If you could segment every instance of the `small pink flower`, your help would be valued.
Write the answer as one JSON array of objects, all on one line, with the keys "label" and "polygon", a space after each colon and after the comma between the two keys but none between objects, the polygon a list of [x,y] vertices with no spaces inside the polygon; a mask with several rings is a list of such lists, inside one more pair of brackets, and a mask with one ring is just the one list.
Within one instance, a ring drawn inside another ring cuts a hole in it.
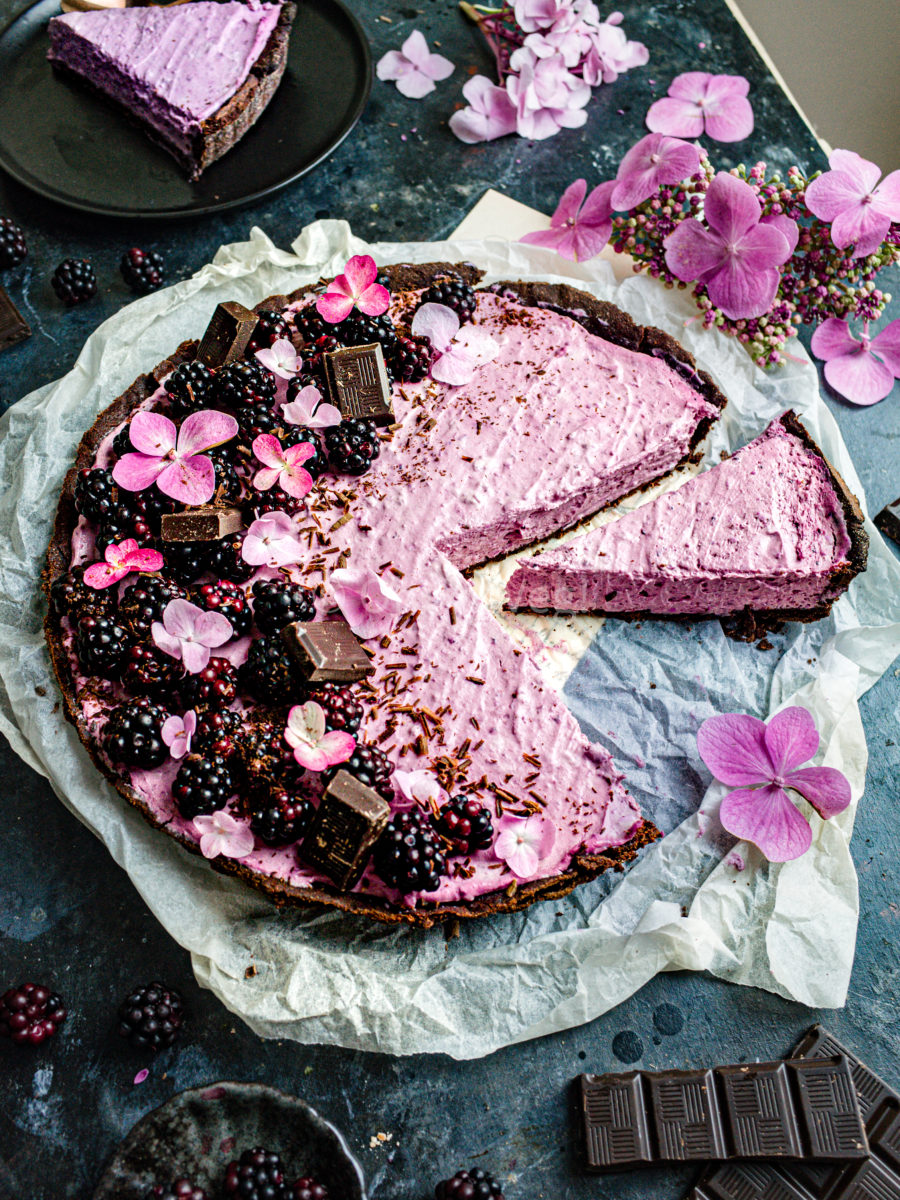
[{"label": "small pink flower", "polygon": [[407,772],[400,770],[395,770],[391,777],[391,781],[395,788],[406,800],[420,805],[424,808],[430,808],[436,805],[440,805],[446,798],[446,793],[434,775],[424,770],[418,770]]},{"label": "small pink flower", "polygon": [[302,359],[289,339],[279,338],[269,347],[259,349],[255,353],[256,359],[270,372],[282,379],[291,379],[299,373],[302,367]]},{"label": "small pink flower", "polygon": [[278,438],[270,434],[261,434],[253,440],[252,449],[256,458],[264,466],[253,476],[253,484],[257,489],[267,491],[277,484],[290,496],[299,499],[307,495],[313,486],[313,477],[301,464],[316,455],[316,448],[307,441],[283,448]]},{"label": "small pink flower", "polygon": [[328,428],[339,424],[342,418],[340,411],[337,407],[329,403],[323,403],[321,392],[313,385],[307,385],[298,392],[293,401],[282,405],[282,413],[287,423],[314,429]]},{"label": "small pink flower", "polygon": [[332,572],[329,579],[330,586],[336,602],[354,634],[363,640],[382,636],[391,631],[399,614],[405,610],[405,603],[398,594],[383,578],[370,568],[342,568]]},{"label": "small pink flower", "polygon": [[547,824],[539,814],[535,814],[525,819],[516,819],[515,824],[507,827],[499,834],[494,845],[494,852],[497,858],[505,862],[511,871],[520,878],[525,879],[533,877],[538,869],[547,839]]},{"label": "small pink flower", "polygon": [[753,110],[748,99],[749,82],[744,76],[718,75],[703,72],[690,72],[677,76],[669,86],[668,95],[651,105],[646,118],[647,127],[655,132],[682,138],[698,138],[704,135],[723,143],[737,142],[749,136],[754,128]]},{"label": "small pink flower", "polygon": [[873,338],[869,338],[869,322],[864,323],[862,336],[858,339],[851,334],[848,321],[828,318],[816,328],[811,340],[811,348],[814,355],[825,362],[824,373],[826,380],[836,392],[858,405],[871,405],[884,399],[892,390],[895,379],[900,378],[900,319],[893,320]]},{"label": "small pink flower", "polygon": [[420,306],[414,316],[411,327],[414,336],[428,338],[435,355],[430,371],[433,380],[453,386],[459,386],[470,381],[478,368],[497,357],[501,348],[499,343],[484,330],[468,324],[461,329],[458,315],[447,306],[430,302]]},{"label": "small pink flower", "polygon": [[178,430],[170,419],[156,412],[141,409],[132,418],[129,429],[131,441],[138,453],[127,453],[118,459],[113,469],[113,479],[126,490],[140,491],[154,483],[165,495],[191,506],[202,505],[211,499],[215,490],[215,471],[211,459],[201,452],[232,439],[238,431],[238,424],[233,416],[214,410],[202,410],[188,416]]},{"label": "small pink flower", "polygon": [[318,772],[348,760],[356,749],[356,738],[343,731],[325,732],[325,715],[320,705],[312,700],[300,705],[296,705],[290,709],[284,738],[293,749],[295,760],[306,769]]},{"label": "small pink flower", "polygon": [[442,55],[430,52],[425,38],[420,31],[414,30],[406,39],[400,51],[388,51],[378,62],[376,68],[377,77],[383,81],[395,81],[398,91],[408,98],[420,99],[435,89],[435,82],[447,78],[454,70],[454,64]]},{"label": "small pink flower", "polygon": [[746,862],[743,856],[739,854],[736,850],[732,850],[725,856],[725,864],[736,871],[741,872],[746,869]]},{"label": "small pink flower", "polygon": [[892,223],[900,221],[900,170],[896,170],[879,182],[881,172],[877,165],[851,151],[838,149],[829,156],[830,170],[808,184],[805,194],[807,207],[820,219],[831,223],[831,238],[838,248],[854,247],[852,257],[866,256],[875,252],[888,235]]},{"label": "small pink flower", "polygon": [[589,33],[591,45],[583,64],[582,75],[586,83],[593,87],[614,83],[620,75],[635,67],[645,65],[649,59],[649,52],[644,44],[628,39],[620,25],[623,18],[621,13],[614,13]]},{"label": "small pink flower", "polygon": [[220,856],[239,860],[247,857],[254,850],[255,840],[247,822],[237,820],[225,810],[220,810],[208,815],[199,815],[193,819],[193,825],[200,834],[200,851],[208,860]]},{"label": "small pink flower", "polygon": [[505,88],[497,86],[484,76],[476,75],[468,80],[461,90],[468,103],[467,107],[453,113],[449,120],[450,130],[462,141],[469,144],[492,140],[516,132],[516,108]]},{"label": "small pink flower", "polygon": [[551,228],[527,234],[520,239],[524,243],[550,248],[571,261],[585,261],[598,255],[607,243],[612,231],[612,223],[609,197],[616,185],[615,181],[600,184],[586,196],[587,185],[585,179],[578,179],[566,189],[551,219]]},{"label": "small pink flower", "polygon": [[579,128],[585,124],[587,115],[584,109],[591,96],[591,89],[582,79],[568,70],[561,54],[540,58],[525,46],[511,54],[510,65],[513,73],[508,75],[506,81],[507,91],[516,109],[516,128],[520,136],[535,140],[543,140],[556,134],[562,128]]},{"label": "small pink flower", "polygon": [[251,523],[242,544],[242,558],[252,566],[286,566],[302,562],[305,552],[298,538],[297,526],[288,514],[280,510],[265,514]]},{"label": "small pink flower", "polygon": [[119,581],[134,571],[155,572],[163,568],[163,555],[157,550],[139,548],[136,539],[127,539],[120,543],[108,545],[104,554],[105,562],[92,563],[85,571],[83,578],[86,584],[95,589],[103,589]]},{"label": "small pink flower", "polygon": [[376,282],[378,270],[373,258],[369,256],[355,255],[347,262],[344,272],[335,277],[326,290],[316,301],[317,310],[326,321],[333,324],[341,322],[356,308],[368,316],[377,316],[387,311],[390,303],[390,294],[386,288]]},{"label": "small pink flower", "polygon": [[708,228],[697,218],[689,218],[681,222],[665,240],[666,264],[676,279],[704,284],[710,299],[730,319],[751,318],[766,312],[772,306],[781,278],[779,267],[791,257],[793,246],[786,235],[788,218],[781,218],[779,223],[763,222],[759,201],[752,187],[735,176],[722,172],[714,178],[705,197],[704,216]]},{"label": "small pink flower", "polygon": [[514,0],[514,9],[516,22],[523,32],[532,32],[537,30],[551,28],[561,15],[565,15],[571,8],[570,0]]},{"label": "small pink flower", "polygon": [[188,710],[183,718],[176,715],[169,716],[163,724],[161,731],[162,740],[169,747],[171,758],[180,759],[190,752],[192,737],[196,731],[197,717],[194,710]]},{"label": "small pink flower", "polygon": [[678,183],[691,177],[699,169],[701,158],[699,149],[690,143],[657,133],[651,133],[639,140],[624,156],[617,171],[617,187],[612,191],[610,202],[613,209],[623,211],[633,208],[649,198],[663,185]]},{"label": "small pink flower", "polygon": [[211,656],[211,649],[222,645],[234,635],[231,623],[223,614],[207,611],[180,597],[168,602],[163,612],[163,622],[154,621],[151,626],[152,637],[157,646],[173,658],[181,660],[186,671],[195,675],[205,669]]},{"label": "small pink flower", "polygon": [[698,751],[716,779],[736,789],[725,795],[720,808],[720,822],[728,832],[757,846],[771,862],[784,862],[800,857],[809,847],[813,837],[808,823],[790,799],[787,789],[800,793],[825,820],[845,810],[851,802],[850,784],[839,770],[827,767],[798,768],[817,752],[820,738],[808,709],[797,706],[782,710],[767,723],[743,714],[726,714],[706,719],[698,732]]}]

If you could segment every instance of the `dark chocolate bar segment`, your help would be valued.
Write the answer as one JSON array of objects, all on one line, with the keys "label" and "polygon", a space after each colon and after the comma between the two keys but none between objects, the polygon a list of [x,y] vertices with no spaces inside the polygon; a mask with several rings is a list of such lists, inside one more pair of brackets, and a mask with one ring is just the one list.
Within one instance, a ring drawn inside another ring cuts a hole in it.
[{"label": "dark chocolate bar segment", "polygon": [[8,348],[31,336],[31,330],[4,288],[0,285],[0,350]]},{"label": "dark chocolate bar segment", "polygon": [[332,401],[346,418],[361,418],[373,421],[377,425],[390,425],[394,419],[391,403],[391,389],[380,344],[374,343],[328,352],[325,356],[325,371],[327,387]]},{"label": "dark chocolate bar segment", "polygon": [[892,503],[885,506],[874,518],[875,525],[885,535],[900,544],[900,497]]},{"label": "dark chocolate bar segment", "polygon": [[237,302],[226,302],[218,305],[197,349],[196,359],[213,369],[235,361],[242,357],[259,320],[258,315]]},{"label": "dark chocolate bar segment", "polygon": [[368,656],[346,622],[340,619],[320,622],[296,622],[282,628],[281,635],[303,678],[309,682],[351,682],[359,680],[372,673],[374,668]]},{"label": "dark chocolate bar segment", "polygon": [[235,507],[202,506],[181,512],[163,514],[161,520],[161,535],[163,541],[174,542],[216,541],[230,534],[238,532],[242,528],[243,520],[241,510]]},{"label": "dark chocolate bar segment", "polygon": [[375,843],[386,825],[390,814],[390,805],[375,791],[362,783],[346,770],[339,770],[324,793],[309,831],[302,844],[301,855],[306,862],[327,876],[343,891],[352,888],[362,875]]}]

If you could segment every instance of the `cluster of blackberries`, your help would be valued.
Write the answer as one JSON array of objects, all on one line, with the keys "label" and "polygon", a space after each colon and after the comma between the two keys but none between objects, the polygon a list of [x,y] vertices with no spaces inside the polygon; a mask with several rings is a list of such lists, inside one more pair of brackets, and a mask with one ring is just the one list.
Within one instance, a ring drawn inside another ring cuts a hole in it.
[{"label": "cluster of blackberries", "polygon": [[488,810],[475,799],[458,795],[447,802],[436,817],[416,809],[395,813],[377,843],[373,859],[374,869],[382,880],[405,894],[414,891],[432,892],[438,890],[442,879],[447,873],[447,858],[452,855],[468,854],[491,845],[493,837],[493,825]]},{"label": "cluster of blackberries", "polygon": [[11,219],[6,217],[0,217],[0,270],[20,265],[27,255],[27,246],[23,229]]},{"label": "cluster of blackberries", "polygon": [[226,1169],[223,1191],[225,1197],[237,1196],[241,1200],[329,1200],[328,1189],[307,1174],[292,1183],[287,1182],[285,1167],[279,1154],[260,1146],[244,1151],[239,1158],[229,1163]]},{"label": "cluster of blackberries", "polygon": [[437,1184],[435,1191],[435,1200],[503,1200],[501,1186],[491,1174],[480,1168],[459,1171],[451,1178]]},{"label": "cluster of blackberries", "polygon": [[26,983],[6,991],[0,998],[0,1037],[8,1038],[19,1044],[37,1045],[54,1035],[66,1019],[67,1011],[60,997],[44,986],[31,983]]}]

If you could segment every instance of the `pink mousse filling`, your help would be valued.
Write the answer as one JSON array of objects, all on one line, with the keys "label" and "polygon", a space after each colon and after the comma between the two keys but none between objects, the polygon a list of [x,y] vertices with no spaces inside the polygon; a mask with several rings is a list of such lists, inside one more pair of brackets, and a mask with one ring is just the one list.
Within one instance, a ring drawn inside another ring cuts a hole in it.
[{"label": "pink mousse filling", "polygon": [[762,435],[726,461],[625,516],[562,547],[522,561],[507,584],[509,607],[550,608],[566,611],[590,611],[725,615],[745,609],[807,609],[834,597],[833,573],[846,565],[850,542],[842,506],[824,461],[779,422],[774,422]]}]

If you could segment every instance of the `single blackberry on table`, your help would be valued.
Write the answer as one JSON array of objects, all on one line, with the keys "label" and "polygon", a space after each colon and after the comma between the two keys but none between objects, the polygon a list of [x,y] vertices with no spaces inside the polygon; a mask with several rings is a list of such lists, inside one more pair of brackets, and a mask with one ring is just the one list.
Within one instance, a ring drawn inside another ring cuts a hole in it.
[{"label": "single blackberry on table", "polygon": [[209,569],[216,577],[236,582],[244,582],[253,574],[256,568],[243,559],[241,551],[244,534],[240,533],[222,539],[209,545],[207,558]]},{"label": "single blackberry on table", "polygon": [[27,255],[27,247],[23,229],[11,219],[6,217],[0,217],[0,269],[5,269],[19,265]]},{"label": "single blackberry on table", "polygon": [[436,1200],[503,1200],[501,1187],[491,1174],[479,1168],[458,1171],[451,1179],[439,1183],[435,1190]]},{"label": "single blackberry on table", "polygon": [[289,1192],[290,1200],[329,1200],[328,1189],[323,1185],[310,1176],[304,1176],[293,1183]]},{"label": "single blackberry on table", "polygon": [[144,769],[153,769],[169,758],[169,749],[162,739],[162,727],[169,714],[162,707],[142,698],[118,705],[112,712],[102,734],[104,748],[113,761]]},{"label": "single blackberry on table", "polygon": [[454,852],[463,854],[490,847],[493,840],[493,826],[489,810],[473,798],[461,795],[450,799],[440,810],[440,815],[434,824],[441,834],[453,843]]},{"label": "single blackberry on table", "polygon": [[50,596],[52,606],[59,615],[68,615],[75,623],[84,615],[109,615],[113,606],[115,589],[105,588],[101,589],[93,588],[83,582],[83,569],[78,569],[67,574],[58,576],[51,585]]},{"label": "single blackberry on table", "polygon": [[258,312],[258,321],[245,352],[248,357],[259,349],[271,347],[278,339],[291,340],[291,328],[284,316],[279,312],[271,310],[262,310]]},{"label": "single blackberry on table", "polygon": [[203,362],[194,361],[180,364],[172,373],[163,385],[168,396],[173,414],[177,417],[186,416],[207,406],[213,393],[214,377],[212,372]]},{"label": "single blackberry on table", "polygon": [[346,770],[367,786],[375,790],[387,800],[393,800],[394,790],[391,781],[393,766],[388,758],[378,747],[358,741],[356,747],[350,759],[328,769],[322,776],[325,781],[330,782],[339,770]]},{"label": "single blackberry on table", "polygon": [[165,698],[176,688],[183,673],[178,661],[165,653],[153,643],[140,642],[131,646],[127,653],[122,674],[122,681],[125,687],[134,694]]},{"label": "single blackberry on table", "polygon": [[[118,1032],[136,1048],[155,1052],[172,1046],[180,1034],[184,1018],[183,1003],[179,993],[156,981],[135,990],[122,1001],[118,1015]],[[188,1191],[181,1195],[192,1195]]]},{"label": "single blackberry on table", "polygon": [[374,424],[369,421],[358,418],[349,418],[341,421],[339,425],[330,428],[325,431],[325,443],[330,463],[334,472],[350,474],[356,476],[364,474],[378,456],[380,447]]},{"label": "single blackberry on table", "polygon": [[322,707],[325,717],[326,730],[356,733],[361,723],[364,712],[363,706],[350,687],[327,681],[310,694],[310,698]]},{"label": "single blackberry on table", "polygon": [[110,470],[98,468],[92,469],[87,468],[80,471],[76,478],[74,494],[76,509],[81,515],[94,522],[99,523],[110,517],[116,508],[118,501],[118,490]]},{"label": "single blackberry on table", "polygon": [[224,809],[228,800],[234,795],[237,789],[237,778],[228,760],[217,754],[202,755],[191,753],[184,758],[172,784],[172,794],[179,812],[184,819],[191,820],[198,815],[211,813]]},{"label": "single blackberry on table", "polygon": [[230,1162],[226,1170],[223,1195],[240,1197],[240,1200],[289,1200],[289,1194],[284,1179],[284,1168],[280,1157],[277,1153],[258,1147],[243,1152],[238,1160]]},{"label": "single blackberry on table", "polygon": [[315,616],[314,593],[307,588],[284,579],[258,580],[252,585],[253,613],[257,628],[265,635],[276,634],[287,625],[297,621],[304,622],[312,621]]},{"label": "single blackberry on table", "polygon": [[424,814],[417,810],[394,813],[374,849],[373,862],[375,871],[384,882],[404,893],[416,891],[436,891],[447,869],[441,839]]},{"label": "single blackberry on table", "polygon": [[208,706],[213,707],[227,707],[237,698],[239,671],[226,657],[211,656],[207,665],[202,671],[185,675],[180,684],[180,692],[186,704],[190,707]]},{"label": "single blackberry on table", "polygon": [[219,755],[226,759],[231,758],[238,749],[236,738],[242,727],[241,713],[228,709],[207,709],[201,711],[197,729],[192,738],[192,748],[195,752],[205,755]]},{"label": "single blackberry on table", "polygon": [[118,612],[120,621],[138,639],[150,638],[152,622],[162,621],[165,609],[170,601],[177,598],[186,598],[187,593],[185,588],[172,580],[155,575],[139,575],[138,579],[126,588],[120,600]]},{"label": "single blackberry on table", "polygon": [[287,704],[305,699],[306,685],[296,670],[287,648],[278,634],[257,638],[251,643],[246,661],[240,668],[240,687],[260,702],[272,704]]},{"label": "single blackberry on table", "polygon": [[237,584],[221,579],[213,583],[203,584],[194,591],[192,598],[197,605],[207,611],[220,613],[226,617],[231,624],[234,638],[242,637],[249,633],[253,620],[253,614],[244,589]]},{"label": "single blackberry on table", "polygon": [[396,341],[398,334],[388,312],[375,317],[370,317],[355,309],[346,320],[339,324],[337,336],[345,346],[353,346],[380,343],[386,356]]},{"label": "single blackberry on table", "polygon": [[61,998],[45,986],[32,983],[25,983],[6,991],[0,998],[0,1037],[6,1037],[18,1043],[37,1045],[54,1035],[67,1017],[67,1011]]},{"label": "single blackberry on table", "polygon": [[137,293],[146,294],[159,288],[164,283],[164,260],[158,252],[152,251],[148,252],[136,247],[125,252],[120,262],[120,271],[127,286]]},{"label": "single blackberry on table", "polygon": [[276,391],[276,383],[275,376],[267,370],[255,358],[227,364],[219,369],[215,376],[213,388],[213,398],[218,403],[233,407],[261,404],[266,401],[273,402]]},{"label": "single blackberry on table", "polygon": [[390,365],[396,378],[402,382],[409,383],[419,382],[427,377],[431,363],[431,351],[424,341],[403,336],[398,338],[390,353]]},{"label": "single blackberry on table", "polygon": [[69,307],[88,300],[97,293],[97,280],[91,263],[86,260],[66,259],[56,269],[51,279],[52,286],[57,296]]},{"label": "single blackberry on table", "polygon": [[207,1192],[186,1178],[175,1179],[170,1185],[155,1185],[147,1195],[145,1200],[209,1200]]},{"label": "single blackberry on table", "polygon": [[476,306],[476,292],[458,276],[449,276],[436,282],[422,294],[420,304],[437,303],[450,308],[456,313],[462,323],[470,320]]},{"label": "single blackberry on table", "polygon": [[118,678],[124,666],[127,652],[131,643],[128,633],[111,616],[87,614],[79,619],[75,639],[76,654],[82,669],[89,675],[95,675],[108,679]]},{"label": "single blackberry on table", "polygon": [[271,788],[260,792],[249,801],[248,808],[250,829],[267,846],[274,848],[285,846],[301,840],[306,833],[315,811],[315,807],[310,799],[296,795],[282,788]]},{"label": "single blackberry on table", "polygon": [[294,325],[304,344],[308,345],[318,337],[335,328],[322,318],[314,304],[310,304],[299,310],[294,317]]},{"label": "single blackberry on table", "polygon": [[163,552],[165,573],[178,583],[185,585],[195,582],[208,571],[218,573],[209,560],[219,543],[190,542],[181,543],[166,543]]}]

